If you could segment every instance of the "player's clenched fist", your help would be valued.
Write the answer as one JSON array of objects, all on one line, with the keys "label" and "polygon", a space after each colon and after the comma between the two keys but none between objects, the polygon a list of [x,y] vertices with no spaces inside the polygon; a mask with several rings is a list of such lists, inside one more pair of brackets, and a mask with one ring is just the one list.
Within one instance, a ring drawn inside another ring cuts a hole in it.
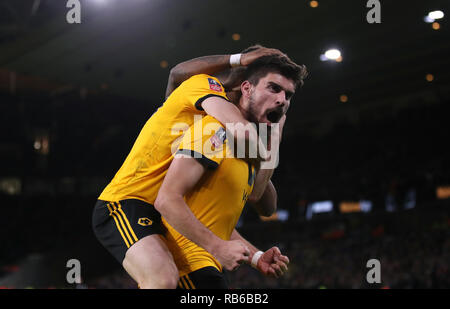
[{"label": "player's clenched fist", "polygon": [[229,271],[233,271],[237,269],[242,263],[247,262],[249,258],[250,252],[248,248],[244,243],[239,240],[233,240],[229,241],[224,241],[219,244],[214,248],[214,252],[211,252],[218,260],[225,269]]},{"label": "player's clenched fist", "polygon": [[259,271],[265,275],[274,277],[278,278],[284,274],[288,270],[289,258],[286,256],[282,255],[278,247],[273,247],[262,254],[258,261],[256,267]]}]

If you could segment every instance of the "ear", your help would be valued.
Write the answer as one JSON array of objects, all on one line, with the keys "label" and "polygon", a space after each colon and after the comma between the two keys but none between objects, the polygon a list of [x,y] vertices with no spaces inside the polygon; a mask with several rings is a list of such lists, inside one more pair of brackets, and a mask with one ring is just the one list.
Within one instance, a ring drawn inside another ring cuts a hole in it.
[{"label": "ear", "polygon": [[241,84],[241,90],[243,97],[247,97],[246,98],[250,97],[250,95],[253,89],[253,85],[247,80]]}]

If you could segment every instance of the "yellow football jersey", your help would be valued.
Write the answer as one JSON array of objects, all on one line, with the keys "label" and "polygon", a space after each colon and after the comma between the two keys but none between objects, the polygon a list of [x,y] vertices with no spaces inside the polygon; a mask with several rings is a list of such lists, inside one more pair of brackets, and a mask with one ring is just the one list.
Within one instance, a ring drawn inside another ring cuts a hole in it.
[{"label": "yellow football jersey", "polygon": [[201,106],[202,102],[210,96],[218,96],[228,100],[224,88],[216,78],[208,75],[196,75],[185,81],[170,95],[164,103],[151,117],[146,123],[141,131],[125,161],[110,183],[106,187],[99,197],[100,200],[111,201],[117,201],[125,199],[138,199],[153,204],[168,168],[173,158],[172,154],[176,151],[183,134],[194,123],[195,119],[206,115]]},{"label": "yellow football jersey", "polygon": [[[216,235],[225,240],[229,240],[232,232],[236,225],[247,200],[252,191],[255,178],[255,170],[253,166],[241,159],[234,158],[227,144],[225,129],[217,120],[210,116],[206,116],[192,126],[190,130],[185,133],[177,153],[187,154],[198,159],[210,167],[192,192],[185,196],[185,201],[197,219],[201,222]],[[168,247],[172,253],[181,276],[204,267],[212,266],[221,271],[223,266],[207,251],[179,233],[163,218],[163,222],[167,228],[166,238]]]}]

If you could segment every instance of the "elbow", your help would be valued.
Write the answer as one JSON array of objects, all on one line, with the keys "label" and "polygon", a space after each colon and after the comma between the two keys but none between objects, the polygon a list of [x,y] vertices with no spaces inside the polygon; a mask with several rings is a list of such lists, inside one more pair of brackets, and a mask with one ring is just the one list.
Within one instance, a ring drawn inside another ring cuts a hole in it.
[{"label": "elbow", "polygon": [[163,193],[159,193],[154,203],[154,206],[157,211],[161,214],[163,213],[165,209],[167,204],[168,204],[168,200],[167,195]]},{"label": "elbow", "polygon": [[272,216],[275,212],[276,211],[276,207],[269,207],[271,208],[266,208],[260,209],[258,210],[258,214],[263,217],[268,217]]},{"label": "elbow", "polygon": [[269,217],[273,215],[276,211],[277,207],[277,203],[276,200],[270,201],[270,202],[261,200],[263,199],[259,198],[255,196],[250,196],[248,200],[248,201],[256,210],[259,215],[263,217]]},{"label": "elbow", "polygon": [[248,198],[247,202],[249,202],[249,203],[254,205],[258,203],[261,198],[259,195],[259,197],[253,194],[251,194]]},{"label": "elbow", "polygon": [[169,80],[174,83],[177,83],[180,79],[182,75],[182,71],[179,65],[177,65],[171,69],[169,75]]},{"label": "elbow", "polygon": [[174,192],[168,191],[160,191],[154,203],[154,208],[164,217],[170,217],[175,213],[176,215],[177,211],[176,210],[178,206],[184,202],[184,200],[183,196]]}]

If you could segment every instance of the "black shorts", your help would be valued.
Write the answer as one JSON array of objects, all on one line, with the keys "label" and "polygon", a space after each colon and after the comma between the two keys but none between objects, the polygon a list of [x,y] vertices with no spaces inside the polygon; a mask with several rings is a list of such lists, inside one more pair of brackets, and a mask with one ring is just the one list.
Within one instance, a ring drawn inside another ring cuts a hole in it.
[{"label": "black shorts", "polygon": [[205,267],[190,273],[184,276],[180,277],[178,284],[178,289],[228,289],[228,284],[225,275],[218,270],[214,267]]},{"label": "black shorts", "polygon": [[115,202],[111,202],[98,200],[94,207],[92,219],[92,228],[97,238],[100,242],[116,259],[121,265],[128,249],[139,240],[147,236],[155,234],[165,235],[166,230],[162,223],[160,214],[151,204],[135,199],[128,199]]}]

